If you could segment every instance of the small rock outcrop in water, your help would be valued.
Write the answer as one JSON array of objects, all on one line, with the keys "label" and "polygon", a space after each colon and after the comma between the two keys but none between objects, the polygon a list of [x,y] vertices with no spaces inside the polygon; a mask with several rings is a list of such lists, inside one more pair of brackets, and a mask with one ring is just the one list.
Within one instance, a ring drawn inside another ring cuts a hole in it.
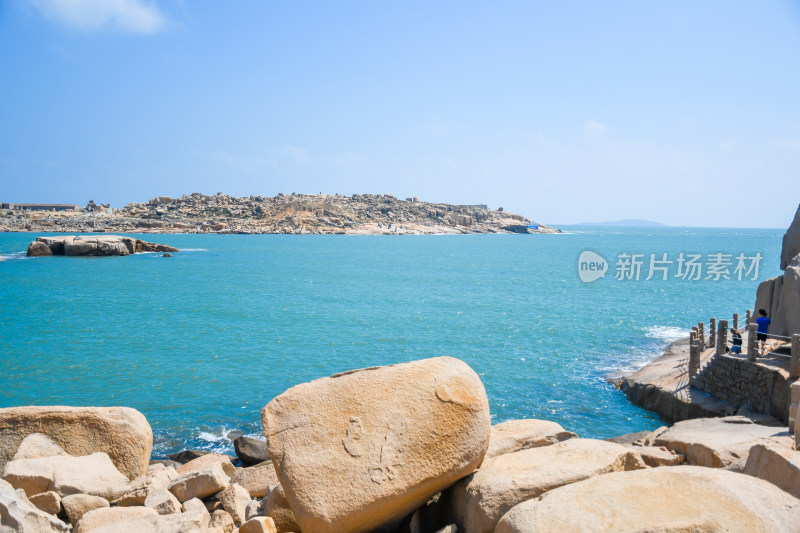
[{"label": "small rock outcrop in water", "polygon": [[39,237],[29,245],[27,252],[28,257],[36,257],[56,255],[75,256],[127,256],[135,253],[152,252],[178,252],[177,248],[161,244],[147,242],[131,237],[115,235],[80,235],[73,236]]}]

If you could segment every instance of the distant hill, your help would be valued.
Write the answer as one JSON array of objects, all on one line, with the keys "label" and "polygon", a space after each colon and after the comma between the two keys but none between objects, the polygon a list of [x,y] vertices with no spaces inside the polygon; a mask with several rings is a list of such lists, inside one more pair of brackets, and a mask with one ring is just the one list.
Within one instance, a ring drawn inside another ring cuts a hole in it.
[{"label": "distant hill", "polygon": [[626,227],[669,227],[666,225],[658,222],[640,219],[622,219],[622,220],[598,222],[585,222],[576,225],[585,226],[603,226]]}]

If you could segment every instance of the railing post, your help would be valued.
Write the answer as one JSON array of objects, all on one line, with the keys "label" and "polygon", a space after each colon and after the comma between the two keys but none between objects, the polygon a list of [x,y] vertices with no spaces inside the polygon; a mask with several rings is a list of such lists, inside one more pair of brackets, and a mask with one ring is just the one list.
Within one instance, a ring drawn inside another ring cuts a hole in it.
[{"label": "railing post", "polygon": [[705,338],[704,325],[703,321],[698,323],[698,329],[700,346],[701,352],[705,346]]},{"label": "railing post", "polygon": [[693,327],[690,332],[690,344],[698,340],[699,339],[699,335],[698,331],[696,327]]},{"label": "railing post", "polygon": [[697,341],[690,343],[690,351],[688,369],[689,386],[695,386],[696,380],[696,375],[699,369],[700,363],[701,344]]},{"label": "railing post", "polygon": [[716,329],[717,331],[716,322],[716,318],[711,317],[710,320],[709,332],[708,347],[716,347]]},{"label": "railing post", "polygon": [[749,324],[751,320],[752,315],[752,311],[749,309],[747,309],[746,312],[746,324]]},{"label": "railing post", "polygon": [[716,355],[721,355],[725,353],[726,346],[727,342],[727,332],[728,324],[727,320],[720,320],[717,334],[716,345]]},{"label": "railing post", "polygon": [[748,360],[753,363],[756,359],[758,354],[757,349],[757,325],[754,323],[746,325],[748,335],[747,352]]},{"label": "railing post", "polygon": [[795,378],[800,377],[800,334],[793,334],[791,338],[791,357],[789,371],[790,378]]},{"label": "railing post", "polygon": [[734,329],[738,330],[739,326],[739,315],[738,313],[734,313],[733,318],[733,329]]}]

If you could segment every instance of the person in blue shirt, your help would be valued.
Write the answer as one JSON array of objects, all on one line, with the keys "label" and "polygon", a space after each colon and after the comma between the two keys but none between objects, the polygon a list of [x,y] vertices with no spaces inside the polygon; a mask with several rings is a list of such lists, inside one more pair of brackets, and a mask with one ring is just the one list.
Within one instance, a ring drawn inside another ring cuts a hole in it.
[{"label": "person in blue shirt", "polygon": [[756,320],[757,328],[757,340],[760,344],[759,355],[762,356],[767,338],[768,331],[771,320],[767,316],[767,312],[763,309],[759,309],[759,316]]}]

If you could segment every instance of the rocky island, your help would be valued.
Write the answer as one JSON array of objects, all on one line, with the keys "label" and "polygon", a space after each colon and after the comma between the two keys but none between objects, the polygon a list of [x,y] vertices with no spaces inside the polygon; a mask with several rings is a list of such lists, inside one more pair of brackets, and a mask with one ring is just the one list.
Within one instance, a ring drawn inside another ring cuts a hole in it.
[{"label": "rocky island", "polygon": [[80,235],[73,236],[39,237],[28,246],[27,257],[40,257],[57,255],[70,256],[125,256],[137,253],[154,252],[179,252],[177,248],[162,244],[148,242],[127,236],[113,235]]},{"label": "rocky island", "polygon": [[22,231],[39,232],[194,233],[251,234],[459,234],[482,233],[561,233],[557,229],[533,222],[522,216],[504,211],[502,207],[493,210],[484,205],[456,205],[418,201],[417,197],[403,200],[390,195],[355,194],[351,196],[331,195],[279,194],[274,197],[255,196],[235,197],[219,193],[213,196],[195,193],[177,198],[160,196],[143,203],[132,203],[121,209],[114,209],[106,204],[98,205],[92,201],[83,209],[73,205],[23,204],[0,203],[0,232]]}]

